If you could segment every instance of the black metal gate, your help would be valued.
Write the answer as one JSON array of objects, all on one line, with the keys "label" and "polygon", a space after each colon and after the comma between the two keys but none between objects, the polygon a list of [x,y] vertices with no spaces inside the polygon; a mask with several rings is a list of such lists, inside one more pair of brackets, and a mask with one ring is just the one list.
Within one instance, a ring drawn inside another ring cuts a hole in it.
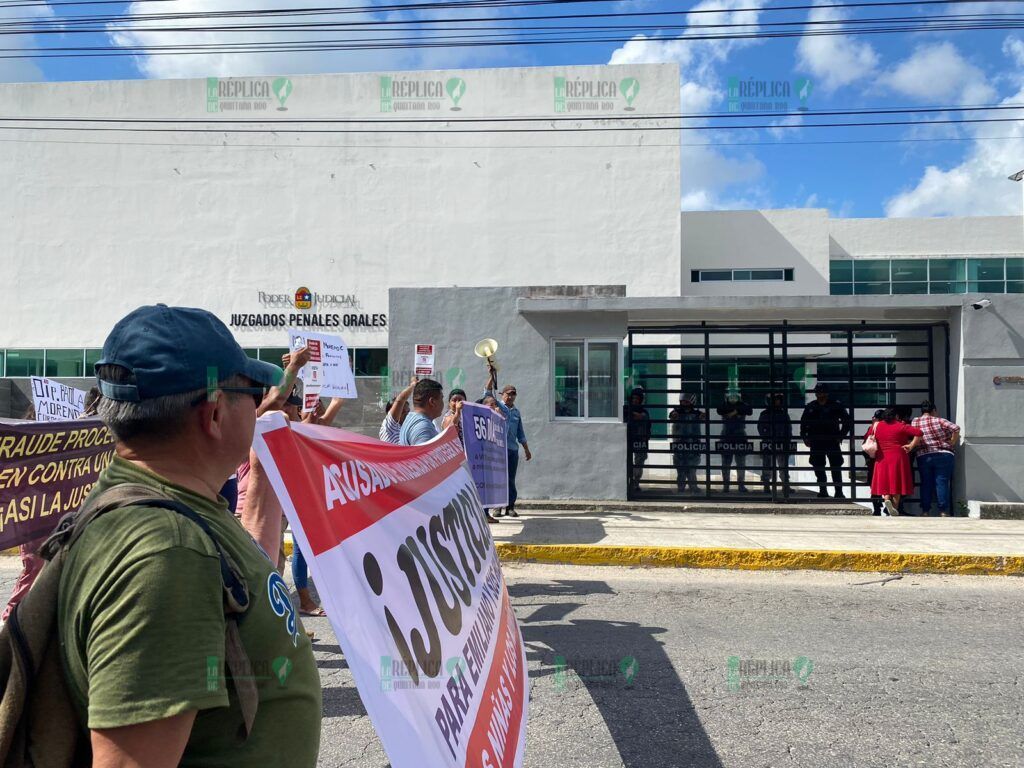
[{"label": "black metal gate", "polygon": [[[949,336],[946,324],[873,325],[869,324],[780,324],[723,325],[699,324],[630,328],[626,364],[627,480],[630,499],[694,498],[786,502],[842,498],[869,500],[866,458],[860,452],[861,442],[877,409],[894,406],[913,416],[924,399],[936,402],[941,410],[949,410]],[[846,431],[841,437],[820,434],[820,425],[834,421]],[[630,404],[630,392],[642,390],[644,411]],[[820,384],[828,390],[821,398],[813,392]],[[823,400],[823,404],[806,410],[809,402]]]}]

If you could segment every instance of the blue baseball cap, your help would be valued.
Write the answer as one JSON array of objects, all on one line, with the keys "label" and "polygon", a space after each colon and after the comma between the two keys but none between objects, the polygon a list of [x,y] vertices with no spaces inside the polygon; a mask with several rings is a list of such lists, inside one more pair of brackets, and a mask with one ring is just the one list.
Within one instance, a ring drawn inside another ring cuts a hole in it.
[{"label": "blue baseball cap", "polygon": [[133,402],[205,389],[213,382],[223,381],[234,375],[243,375],[262,386],[274,386],[280,382],[281,368],[248,357],[223,322],[204,309],[157,305],[139,307],[120,320],[111,331],[104,343],[101,357],[95,366],[117,365],[128,369],[134,376],[134,383],[119,383],[97,380],[102,396],[113,400]]}]

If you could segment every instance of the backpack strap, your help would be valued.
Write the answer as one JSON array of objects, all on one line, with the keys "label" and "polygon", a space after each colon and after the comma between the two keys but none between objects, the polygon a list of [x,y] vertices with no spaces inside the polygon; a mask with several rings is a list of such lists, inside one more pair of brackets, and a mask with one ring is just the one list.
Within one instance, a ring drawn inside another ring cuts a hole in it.
[{"label": "backpack strap", "polygon": [[54,532],[40,548],[40,554],[49,561],[60,551],[71,549],[92,521],[109,511],[128,506],[136,506],[167,509],[175,512],[190,520],[202,530],[215,548],[219,559],[222,582],[225,623],[225,662],[237,694],[247,736],[251,734],[258,706],[258,694],[252,666],[241,640],[238,621],[247,612],[250,602],[248,588],[238,569],[224,551],[208,523],[187,505],[150,487],[139,484],[119,484],[97,495],[78,510],[63,517]]}]

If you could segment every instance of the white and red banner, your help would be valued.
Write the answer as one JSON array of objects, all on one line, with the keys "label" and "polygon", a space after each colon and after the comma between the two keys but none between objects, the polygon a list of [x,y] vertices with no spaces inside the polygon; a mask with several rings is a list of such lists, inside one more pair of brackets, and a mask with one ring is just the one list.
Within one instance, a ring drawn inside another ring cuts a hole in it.
[{"label": "white and red banner", "polygon": [[525,650],[481,504],[454,427],[424,446],[396,446],[333,428],[289,422],[276,411],[258,419],[254,446],[291,525],[296,542],[306,555],[326,611],[354,677],[359,693],[393,767],[517,768],[523,764],[528,703],[528,685]]}]

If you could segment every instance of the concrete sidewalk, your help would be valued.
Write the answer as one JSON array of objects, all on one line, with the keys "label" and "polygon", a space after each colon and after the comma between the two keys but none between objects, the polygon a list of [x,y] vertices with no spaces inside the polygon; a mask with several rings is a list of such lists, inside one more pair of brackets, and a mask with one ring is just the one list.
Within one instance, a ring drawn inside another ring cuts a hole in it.
[{"label": "concrete sidewalk", "polygon": [[490,529],[503,558],[562,563],[761,569],[805,569],[1024,575],[1024,521],[957,518],[888,518],[836,515],[829,516],[698,513],[644,512],[603,509],[589,514],[553,511],[521,511],[519,518],[503,518]]}]

